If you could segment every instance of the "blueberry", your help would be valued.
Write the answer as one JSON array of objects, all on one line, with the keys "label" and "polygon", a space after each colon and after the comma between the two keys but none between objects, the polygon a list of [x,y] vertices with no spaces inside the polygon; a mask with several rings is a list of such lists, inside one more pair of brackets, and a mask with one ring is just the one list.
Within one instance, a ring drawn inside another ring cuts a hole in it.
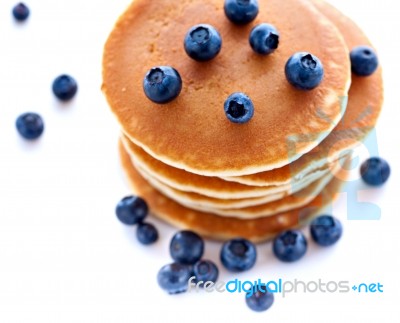
[{"label": "blueberry", "polygon": [[253,311],[260,312],[268,310],[273,304],[274,302],[274,294],[268,291],[265,285],[255,285],[252,290],[252,291],[247,293],[246,296],[246,302],[249,308],[253,310]]},{"label": "blueberry", "polygon": [[307,241],[305,237],[301,232],[293,230],[289,230],[284,232],[277,236],[273,242],[273,251],[276,257],[280,260],[286,262],[293,262],[298,260],[303,257],[306,252],[307,248]]},{"label": "blueberry", "polygon": [[288,61],[285,67],[285,71],[286,77],[290,84],[297,88],[301,90],[311,90],[317,87],[321,82],[323,78],[324,74],[324,69],[322,64],[320,60],[315,56],[309,53],[305,52],[298,52],[291,57]]},{"label": "blueberry", "polygon": [[174,68],[167,66],[160,66],[152,68],[148,71],[143,81],[143,88],[146,95],[150,100],[156,103],[163,104],[169,102],[173,100],[180,94],[182,87],[182,82],[181,78],[179,74]]},{"label": "blueberry", "polygon": [[255,52],[259,54],[266,55],[270,54],[275,51],[278,47],[279,43],[279,34],[275,27],[269,24],[263,23],[253,28],[250,34],[249,41],[252,48]]},{"label": "blueberry", "polygon": [[224,104],[224,110],[227,117],[230,121],[234,123],[238,123],[242,124],[248,122],[253,117],[254,113],[254,106],[250,98],[243,93],[237,92],[230,95],[227,99]]},{"label": "blueberry", "polygon": [[75,95],[77,92],[78,88],[76,80],[72,77],[68,75],[64,74],[59,76],[53,81],[52,88],[54,94],[59,100],[64,101],[68,101],[72,99]]},{"label": "blueberry", "polygon": [[158,231],[154,225],[149,223],[139,223],[137,227],[137,231],[136,232],[138,241],[143,244],[146,245],[152,244],[158,240]]},{"label": "blueberry", "polygon": [[205,282],[210,281],[215,283],[217,281],[219,273],[218,267],[212,261],[206,260],[201,260],[197,262],[196,262],[193,268],[193,272],[197,282],[201,281]]},{"label": "blueberry", "polygon": [[204,250],[204,242],[202,238],[194,232],[190,231],[180,231],[174,235],[170,243],[170,252],[171,256],[176,262],[184,264],[195,264],[202,257]]},{"label": "blueberry", "polygon": [[375,186],[379,186],[384,184],[388,179],[390,175],[391,171],[390,167],[386,160],[378,157],[372,157],[364,162],[361,166],[360,171],[362,178],[367,185]]},{"label": "blueberry", "polygon": [[222,43],[221,37],[217,30],[213,26],[205,24],[201,24],[193,27],[189,30],[185,37],[184,42],[184,47],[187,54],[193,59],[197,61],[207,61],[212,59],[217,56],[221,49]]},{"label": "blueberry", "polygon": [[132,225],[140,223],[144,220],[148,213],[148,206],[145,200],[139,197],[135,196],[127,196],[120,201],[117,205],[116,210],[116,214],[119,220],[123,223],[127,225]]},{"label": "blueberry", "polygon": [[224,9],[226,15],[229,20],[234,23],[241,25],[246,24],[254,20],[258,14],[259,10],[258,0],[225,0]]},{"label": "blueberry", "polygon": [[319,245],[324,246],[330,246],[334,244],[339,240],[342,235],[342,225],[339,220],[331,216],[327,215],[323,215],[318,217],[311,222],[310,228],[311,236],[315,242]]},{"label": "blueberry", "polygon": [[257,255],[256,248],[254,244],[249,241],[245,239],[240,238],[236,238],[229,241],[225,242],[221,249],[220,258],[223,265],[229,270],[235,272],[240,272],[248,270],[253,267],[256,261]]},{"label": "blueberry", "polygon": [[23,3],[19,3],[13,7],[12,13],[14,17],[17,21],[24,21],[29,17],[30,11],[28,7]]},{"label": "blueberry", "polygon": [[366,46],[358,46],[351,51],[350,56],[352,71],[355,74],[359,76],[369,76],[373,74],[376,70],[379,64],[376,52],[370,47]]},{"label": "blueberry", "polygon": [[28,112],[21,115],[17,118],[16,123],[16,127],[20,135],[24,138],[29,140],[33,140],[39,138],[42,134],[44,130],[44,124],[41,116],[35,113]]},{"label": "blueberry", "polygon": [[192,275],[192,271],[191,267],[183,264],[177,263],[173,263],[164,266],[160,269],[157,276],[157,280],[160,287],[165,290],[170,294],[176,294],[181,293],[187,291],[188,285],[188,281]]}]

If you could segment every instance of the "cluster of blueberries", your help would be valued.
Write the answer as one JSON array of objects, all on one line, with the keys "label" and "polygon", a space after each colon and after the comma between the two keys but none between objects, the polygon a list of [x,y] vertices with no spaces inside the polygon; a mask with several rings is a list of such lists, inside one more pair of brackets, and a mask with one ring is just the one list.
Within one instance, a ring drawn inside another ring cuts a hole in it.
[{"label": "cluster of blueberries", "polygon": [[[159,270],[157,278],[159,286],[170,294],[175,294],[187,291],[189,279],[195,276],[195,282],[202,288],[206,282],[216,283],[220,271],[214,261],[202,259],[204,251],[204,241],[199,235],[192,231],[184,230],[176,233],[170,243],[169,252],[174,262],[164,266]],[[145,200],[137,196],[129,196],[124,198],[117,204],[116,215],[121,222],[127,225],[137,225],[137,237],[139,242],[146,245],[154,243],[158,238],[158,232],[154,225],[144,222],[149,210],[148,206]],[[242,238],[236,238],[225,242],[222,246],[220,253],[220,261],[225,268],[232,272],[242,272],[251,269],[255,264],[257,257],[256,247],[252,242]],[[286,230],[278,235],[272,242],[272,249],[274,254],[281,262],[293,262],[302,258],[307,250],[308,243],[304,234],[298,230]],[[310,236],[316,244],[325,247],[335,244],[341,238],[343,229],[341,222],[333,216],[323,215],[314,219],[310,225]],[[375,157],[369,159],[362,164],[360,171],[362,178],[368,185],[375,186],[383,185],[388,179],[390,175],[390,168],[387,162],[380,158]],[[246,297],[246,303],[253,311],[264,311],[272,306],[274,299],[273,293],[257,289]]]},{"label": "cluster of blueberries", "polygon": [[[170,242],[169,251],[174,262],[164,266],[159,270],[157,278],[159,286],[171,294],[186,292],[191,277],[195,277],[195,281],[202,287],[205,282],[216,282],[219,274],[218,268],[214,261],[202,259],[204,251],[204,241],[199,235],[192,231],[184,230],[176,233]],[[151,224],[143,222],[148,213],[148,205],[142,198],[135,196],[129,196],[124,198],[117,204],[116,215],[121,222],[128,225],[137,225],[137,237],[140,242],[147,245],[155,242],[159,236],[155,227]],[[220,260],[224,267],[231,272],[243,272],[249,270],[255,265],[257,257],[256,246],[248,240],[241,238],[236,238],[223,243],[220,253]],[[307,241],[302,231],[288,230],[278,235],[273,242],[273,252],[278,259],[285,262],[294,262],[303,257],[307,249]],[[315,219],[310,226],[311,237],[320,246],[331,246],[339,240],[342,234],[342,225],[335,217],[324,215]],[[257,311],[265,310],[271,306],[273,301],[273,295],[267,291],[263,293],[259,291],[246,298],[247,304],[253,309]]]},{"label": "cluster of blueberries", "polygon": [[[26,112],[19,116],[16,121],[16,126],[17,130],[22,137],[28,140],[34,140],[40,137],[44,130],[44,123],[42,118],[39,114],[32,112]],[[59,76],[53,81],[52,90],[55,96],[61,101],[65,102],[71,100],[75,95],[77,93],[78,87],[76,80],[71,76],[64,74]],[[13,7],[12,13],[15,19],[19,22],[25,21],[30,16],[30,10],[24,3],[20,3]]]},{"label": "cluster of blueberries", "polygon": [[[177,97],[182,89],[182,80],[178,71],[170,66],[158,66],[149,70],[144,78],[143,86],[146,96],[152,101],[161,104],[169,102]],[[301,90],[312,90],[321,83],[324,73],[323,65],[317,57],[307,52],[300,52],[293,55],[287,62],[285,71],[288,81],[295,87]],[[187,33],[184,39],[184,48],[188,56],[197,61],[202,62],[211,60],[219,54],[222,46],[221,34],[212,26],[208,24],[200,24],[191,28]],[[274,26],[266,23],[261,23],[253,28],[250,33],[249,40],[250,45],[254,52],[261,55],[268,55],[274,52],[279,46],[279,32]],[[254,116],[254,106],[250,98],[242,92],[235,92],[228,97],[224,104],[224,110],[227,117],[231,122],[240,124],[248,122]],[[237,25],[244,25],[253,21],[259,13],[258,0],[226,0],[224,6],[226,17],[233,23]]]},{"label": "cluster of blueberries", "polygon": [[[182,89],[182,80],[178,71],[170,66],[158,66],[150,69],[145,76],[143,83],[143,88],[146,95],[151,101],[160,104],[168,103],[178,97]],[[307,52],[298,52],[289,58],[285,67],[285,74],[289,83],[298,89],[307,91],[316,88],[322,81],[324,74],[323,64],[317,57]],[[187,33],[184,39],[184,48],[188,56],[197,61],[202,62],[211,60],[219,54],[222,46],[222,40],[219,32],[212,26],[208,24],[200,24],[191,28]],[[279,44],[279,32],[274,26],[266,23],[261,23],[253,28],[249,37],[250,47],[259,55],[269,55],[277,49]],[[227,117],[231,122],[242,124],[250,121],[254,114],[254,106],[250,98],[242,92],[235,92],[227,98],[224,104],[224,110]],[[258,0],[225,0],[224,10],[227,18],[236,25],[246,25],[255,19],[259,11]],[[378,61],[377,56],[373,49],[367,46],[358,46],[352,51],[350,56],[353,72],[358,75],[363,76],[371,75],[378,67]]]}]

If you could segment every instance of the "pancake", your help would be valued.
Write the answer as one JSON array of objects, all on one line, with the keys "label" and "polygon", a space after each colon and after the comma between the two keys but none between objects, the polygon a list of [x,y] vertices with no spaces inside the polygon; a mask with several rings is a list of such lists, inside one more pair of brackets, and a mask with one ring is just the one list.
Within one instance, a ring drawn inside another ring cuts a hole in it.
[{"label": "pancake", "polygon": [[280,193],[275,195],[249,199],[226,200],[209,198],[195,193],[189,193],[176,190],[165,185],[157,181],[135,164],[134,166],[140,175],[152,186],[161,193],[182,205],[195,210],[211,213],[222,216],[235,217],[245,219],[251,219],[269,216],[285,211],[301,207],[314,199],[330,181],[333,177],[335,173],[329,173],[302,190],[294,194],[290,195]]},{"label": "pancake", "polygon": [[[382,70],[380,66],[376,72],[368,77],[361,77],[353,74],[351,86],[349,93],[349,99],[347,108],[343,118],[338,125],[326,139],[317,147],[307,154],[303,156],[295,162],[287,166],[267,172],[258,173],[254,175],[229,178],[223,179],[249,185],[263,186],[268,185],[284,185],[294,180],[298,177],[313,171],[313,169],[329,162],[337,159],[341,152],[353,149],[361,143],[374,128],[379,116],[383,102],[383,87]],[[318,0],[311,1],[326,17],[332,21],[343,35],[349,49],[362,45],[373,46],[365,34],[354,22],[328,3]]]},{"label": "pancake", "polygon": [[[118,21],[105,46],[103,61],[103,90],[111,108],[128,137],[153,157],[169,165],[197,174],[209,176],[239,176],[266,171],[287,165],[315,147],[328,135],[341,119],[347,102],[346,98],[350,83],[350,65],[347,49],[342,37],[335,27],[306,0],[259,0],[260,12],[254,23],[244,26],[236,26],[227,20],[223,11],[223,0],[198,0],[175,2],[159,0],[135,0]],[[165,105],[158,105],[148,100],[143,92],[142,83],[145,74],[152,66],[170,65],[176,68],[182,76],[183,90],[177,99]],[[284,68],[288,58],[298,51],[308,51],[320,58],[324,66],[325,76],[320,86],[311,91],[299,91],[289,84],[285,77]],[[211,24],[221,33],[223,41],[221,53],[212,61],[205,63],[195,62],[185,54],[182,43],[186,32],[193,25],[205,22]],[[255,54],[248,44],[248,36],[252,27],[261,22],[268,22],[276,26],[280,33],[280,44],[276,52],[266,57]],[[223,104],[230,93],[242,91],[251,97],[255,107],[255,114],[250,122],[240,125],[231,123],[224,114]],[[293,142],[297,145],[295,151],[289,147]]]},{"label": "pancake", "polygon": [[250,220],[246,220],[230,217],[223,217],[208,213],[202,212],[187,208],[173,201],[160,193],[154,188],[137,172],[132,163],[129,155],[120,142],[120,154],[122,165],[125,171],[133,191],[147,201],[153,214],[166,222],[179,228],[192,230],[206,237],[221,240],[225,240],[237,237],[243,237],[255,242],[259,242],[270,239],[283,230],[302,226],[318,213],[321,208],[329,205],[340,191],[340,187],[344,182],[338,179],[344,177],[340,174],[328,184],[320,194],[311,202],[304,207],[272,216]]},{"label": "pancake", "polygon": [[208,177],[195,174],[167,165],[153,158],[138,146],[132,143],[126,136],[122,136],[121,138],[125,148],[130,155],[135,164],[152,177],[158,181],[177,190],[201,194],[209,197],[221,199],[240,199],[260,197],[264,197],[271,194],[284,193],[287,195],[295,193],[328,173],[331,165],[326,165],[322,168],[318,169],[297,181],[294,180],[287,184],[278,186],[268,186],[262,187],[245,185],[223,180],[217,177]]}]

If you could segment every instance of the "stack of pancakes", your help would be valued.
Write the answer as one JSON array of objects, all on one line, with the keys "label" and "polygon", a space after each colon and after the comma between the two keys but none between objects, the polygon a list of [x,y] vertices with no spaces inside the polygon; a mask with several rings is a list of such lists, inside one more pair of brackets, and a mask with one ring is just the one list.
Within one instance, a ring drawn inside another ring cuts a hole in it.
[{"label": "stack of pancakes", "polygon": [[[260,11],[255,21],[247,26],[235,26],[224,15],[223,0],[198,0],[175,2],[164,0],[135,0],[118,21],[106,44],[103,62],[103,89],[112,110],[121,125],[123,134],[120,141],[120,154],[123,166],[135,192],[147,201],[154,215],[181,228],[187,228],[209,237],[223,239],[241,236],[258,242],[267,239],[286,229],[302,225],[318,212],[320,208],[332,202],[344,181],[352,150],[357,147],[374,127],[381,108],[383,96],[381,69],[368,77],[359,77],[351,74],[349,51],[359,45],[372,46],[366,36],[353,22],[327,3],[317,0],[259,0]],[[183,88],[179,98],[167,104],[160,105],[147,100],[142,88],[143,77],[150,68],[164,65],[173,66],[182,76]],[[307,51],[318,57],[323,63],[325,75],[321,85],[312,91],[300,91],[291,86],[285,78],[284,67],[290,56],[299,51]],[[189,28],[200,23],[212,24],[220,33],[223,41],[222,51],[214,60],[204,63],[194,61],[187,56],[183,47],[184,36]],[[248,36],[253,26],[263,22],[273,24],[280,32],[280,46],[271,56],[255,55],[248,42]],[[224,101],[232,92],[244,92],[252,99],[255,109],[254,117],[247,124],[233,124],[226,118],[223,108]]]}]

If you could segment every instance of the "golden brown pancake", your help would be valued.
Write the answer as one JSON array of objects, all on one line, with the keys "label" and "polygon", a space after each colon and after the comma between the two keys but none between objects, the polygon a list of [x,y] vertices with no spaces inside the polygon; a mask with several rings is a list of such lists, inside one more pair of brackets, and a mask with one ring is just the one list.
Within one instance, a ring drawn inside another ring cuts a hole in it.
[{"label": "golden brown pancake", "polygon": [[[277,233],[288,228],[299,226],[316,214],[318,209],[331,201],[334,196],[339,190],[341,183],[338,179],[333,180],[315,200],[307,206],[296,210],[269,217],[261,218],[254,220],[242,220],[235,218],[226,218],[202,212],[195,211],[181,206],[159,193],[144,180],[133,167],[128,154],[121,148],[121,156],[123,164],[132,185],[136,192],[148,200],[153,211],[157,216],[174,225],[179,227],[192,229],[206,236],[219,239],[226,239],[238,236],[242,236],[258,242],[272,237]],[[348,138],[355,141],[362,140],[374,126],[380,111],[382,100],[382,85],[381,70],[378,70],[375,74],[367,78],[361,78],[353,76],[353,84],[350,93],[349,109],[339,127],[349,137],[336,133],[336,139],[333,143],[341,143]],[[355,24],[331,6],[319,1],[314,1],[320,10],[336,23],[344,34],[350,48],[362,44],[370,44],[368,40]],[[346,143],[342,149],[347,149],[353,145]],[[370,109],[362,110],[362,106],[370,106]],[[342,178],[341,174],[338,178]]]},{"label": "golden brown pancake", "polygon": [[[224,178],[239,183],[262,186],[269,185],[283,185],[291,182],[299,174],[305,174],[313,169],[314,165],[316,166],[324,164],[328,161],[336,160],[342,151],[353,149],[361,143],[375,126],[380,113],[383,101],[383,83],[381,66],[373,75],[367,77],[361,77],[353,74],[351,86],[349,93],[349,100],[347,108],[343,118],[338,125],[326,139],[309,153],[303,156],[298,160],[293,163],[282,168],[247,176],[228,178]],[[335,24],[342,34],[350,50],[356,46],[363,45],[373,46],[365,34],[354,22],[328,3],[318,0],[313,0],[312,3],[328,18]]]},{"label": "golden brown pancake", "polygon": [[[339,122],[343,114],[350,82],[350,65],[347,48],[337,29],[306,0],[260,0],[260,13],[254,22],[245,26],[236,26],[225,17],[221,0],[197,0],[176,2],[163,0],[135,0],[118,21],[105,46],[103,61],[103,89],[110,106],[128,137],[155,158],[169,165],[202,175],[215,176],[235,176],[258,173],[286,165],[317,146]],[[171,65],[180,72],[183,82],[183,90],[177,99],[165,105],[156,104],[147,99],[142,88],[142,80],[149,69],[160,65]],[[289,84],[285,77],[284,68],[289,57],[298,51],[308,51],[320,58],[324,66],[325,76],[320,86],[311,91],[299,91]],[[195,62],[186,55],[182,43],[188,29],[198,23],[210,23],[221,33],[223,41],[222,50],[216,58],[206,63]],[[280,33],[280,46],[271,56],[261,56],[254,53],[248,43],[249,31],[257,24],[265,21],[276,26]],[[230,122],[224,114],[223,105],[228,95],[238,91],[246,93],[254,101],[255,115],[248,123],[240,125]],[[307,139],[297,141],[295,153],[288,152],[288,144],[303,136]]]},{"label": "golden brown pancake", "polygon": [[308,174],[299,180],[294,180],[287,184],[276,186],[267,186],[263,187],[257,186],[251,186],[223,180],[217,177],[208,177],[191,173],[168,165],[161,162],[151,156],[138,146],[131,142],[126,136],[122,135],[121,139],[126,150],[130,155],[135,164],[158,181],[164,184],[180,191],[196,193],[214,198],[225,199],[244,199],[262,197],[273,194],[281,193],[281,196],[292,194],[304,188],[328,173],[332,165],[327,165]]},{"label": "golden brown pancake", "polygon": [[304,207],[272,216],[250,220],[246,220],[230,217],[223,217],[208,213],[202,212],[187,208],[175,202],[159,192],[154,188],[137,172],[132,163],[129,155],[120,142],[120,155],[122,164],[134,192],[145,199],[148,203],[153,214],[159,218],[179,228],[193,230],[206,237],[222,240],[229,239],[236,237],[243,237],[251,240],[255,242],[260,242],[272,238],[278,233],[287,229],[302,226],[313,216],[317,214],[319,209],[331,203],[339,191],[343,182],[336,178],[329,183],[325,188],[314,200]]}]

